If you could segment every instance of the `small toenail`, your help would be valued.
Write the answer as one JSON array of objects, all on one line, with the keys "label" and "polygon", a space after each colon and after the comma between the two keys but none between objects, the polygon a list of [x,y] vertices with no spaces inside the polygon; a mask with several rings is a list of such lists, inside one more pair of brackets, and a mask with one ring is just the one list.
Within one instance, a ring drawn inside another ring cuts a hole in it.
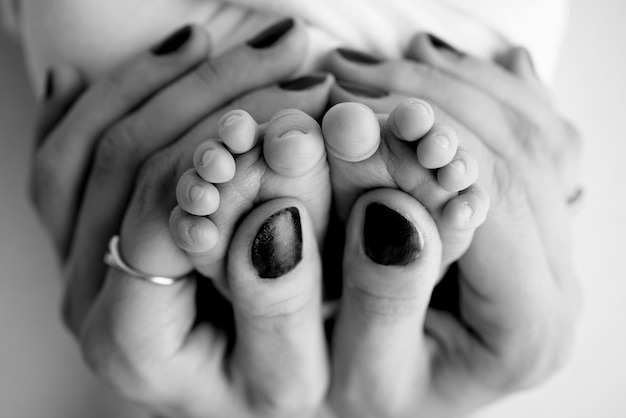
[{"label": "small toenail", "polygon": [[461,174],[463,175],[467,173],[467,167],[464,161],[460,160],[455,160],[449,164],[452,167]]},{"label": "small toenail", "polygon": [[306,135],[308,132],[302,129],[292,129],[285,132],[278,137],[281,138],[294,137],[299,136]]},{"label": "small toenail", "polygon": [[189,196],[190,200],[194,202],[199,200],[202,196],[203,192],[204,191],[202,186],[196,184],[196,185],[191,186],[189,190]]},{"label": "small toenail", "polygon": [[187,234],[189,239],[192,243],[196,243],[200,241],[201,235],[201,230],[198,226],[197,224],[192,224],[187,230]]},{"label": "small toenail", "polygon": [[213,159],[215,155],[215,150],[213,149],[209,149],[205,151],[204,151],[201,158],[201,162],[200,160],[202,166],[206,166],[210,164],[210,163]]},{"label": "small toenail", "polygon": [[241,117],[241,116],[237,114],[232,114],[234,115],[231,115],[224,120],[223,125],[224,127],[230,126],[237,122]]},{"label": "small toenail", "polygon": [[431,110],[422,100],[416,99],[412,98],[414,99],[409,99],[405,102],[410,106],[415,110],[418,111],[427,115],[431,115]]},{"label": "small toenail", "polygon": [[470,204],[469,202],[463,202],[459,212],[459,215],[462,220],[467,221],[471,219],[474,213],[474,209],[473,208]]},{"label": "small toenail", "polygon": [[449,149],[451,145],[450,140],[447,135],[443,134],[438,134],[433,137],[434,142],[441,148],[445,150]]}]

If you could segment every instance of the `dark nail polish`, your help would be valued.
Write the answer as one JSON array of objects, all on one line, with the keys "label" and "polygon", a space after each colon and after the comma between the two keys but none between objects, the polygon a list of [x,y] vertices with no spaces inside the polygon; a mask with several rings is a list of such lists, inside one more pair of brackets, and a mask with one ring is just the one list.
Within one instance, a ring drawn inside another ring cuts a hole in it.
[{"label": "dark nail polish", "polygon": [[54,74],[52,70],[48,70],[45,80],[44,94],[43,98],[46,102],[50,100],[52,97],[54,93],[55,86],[54,85]]},{"label": "dark nail polish", "polygon": [[437,49],[444,50],[448,51],[460,57],[464,55],[458,50],[451,45],[435,35],[429,34],[428,36],[432,45]]},{"label": "dark nail polish", "polygon": [[294,20],[290,18],[280,21],[264,30],[253,38],[248,41],[247,45],[256,49],[268,48],[274,44],[286,34],[294,25]]},{"label": "dark nail polish", "polygon": [[356,50],[345,48],[338,48],[337,50],[341,56],[345,59],[356,63],[372,65],[376,64],[380,64],[382,61],[372,56]]},{"label": "dark nail polish", "polygon": [[297,266],[302,259],[302,234],[300,214],[297,208],[291,207],[282,210],[267,218],[258,231],[252,243],[251,256],[252,263],[260,278],[267,279],[275,279],[287,273]]},{"label": "dark nail polish", "polygon": [[411,221],[385,205],[373,202],[366,208],[363,235],[365,253],[374,262],[381,265],[406,265],[418,257],[423,247],[423,243],[418,231]]},{"label": "dark nail polish", "polygon": [[337,81],[337,84],[343,89],[354,95],[366,98],[379,98],[387,96],[389,93],[383,90],[373,87],[356,83],[344,81]]},{"label": "dark nail polish", "polygon": [[327,78],[327,74],[313,74],[311,75],[307,75],[290,81],[282,82],[278,84],[281,89],[293,91],[306,90],[323,83]]},{"label": "dark nail polish", "polygon": [[152,53],[157,56],[170,54],[178,50],[188,41],[191,36],[192,32],[191,26],[186,26],[179,29],[170,35],[159,44],[151,49]]}]

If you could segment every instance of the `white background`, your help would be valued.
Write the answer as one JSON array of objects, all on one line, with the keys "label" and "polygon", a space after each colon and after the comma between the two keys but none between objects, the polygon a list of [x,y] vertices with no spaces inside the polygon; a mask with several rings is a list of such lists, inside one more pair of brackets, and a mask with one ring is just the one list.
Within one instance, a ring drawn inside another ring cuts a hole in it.
[{"label": "white background", "polygon": [[[480,417],[518,417],[617,418],[626,417],[626,267],[626,184],[626,81],[626,24],[626,2],[619,0],[574,0],[570,30],[563,53],[555,89],[556,102],[561,110],[579,127],[585,139],[584,179],[586,187],[586,203],[575,224],[575,258],[583,283],[586,303],[574,356],[568,367],[542,387],[510,398],[481,413]],[[58,312],[61,285],[51,248],[26,199],[26,178],[35,101],[31,96],[17,47],[0,36],[0,418],[56,418],[145,417],[109,391],[93,378],[83,365],[79,351],[60,323]]]}]

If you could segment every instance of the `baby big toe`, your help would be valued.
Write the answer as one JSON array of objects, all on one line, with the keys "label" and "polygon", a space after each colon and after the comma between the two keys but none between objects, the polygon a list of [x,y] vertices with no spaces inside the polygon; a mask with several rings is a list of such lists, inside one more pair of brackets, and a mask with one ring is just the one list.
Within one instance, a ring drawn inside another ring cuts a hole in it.
[{"label": "baby big toe", "polygon": [[176,196],[178,204],[182,210],[192,215],[205,216],[212,214],[219,208],[220,196],[218,190],[214,185],[203,180],[197,173],[195,169],[188,169],[181,177],[178,182],[176,190]]},{"label": "baby big toe", "polygon": [[206,181],[212,183],[223,183],[232,180],[235,174],[236,166],[234,158],[230,152],[221,144],[215,140],[209,140],[201,143],[195,148],[193,159],[194,166],[199,176]]},{"label": "baby big toe", "polygon": [[470,153],[463,149],[459,149],[456,154],[452,162],[438,170],[437,177],[438,182],[443,189],[450,192],[456,192],[461,191],[467,188],[477,181],[479,174],[479,169],[478,162]]},{"label": "baby big toe", "polygon": [[362,104],[356,103],[341,103],[334,106],[325,114],[322,124],[322,130],[327,150],[332,157],[345,161],[352,162],[364,161],[370,157],[378,150],[381,138],[379,119],[370,108]]},{"label": "baby big toe", "polygon": [[280,176],[291,178],[299,177],[307,173],[324,161],[326,156],[324,142],[319,124],[311,117],[300,110],[288,109],[277,113],[268,124],[263,143],[263,154],[266,162],[270,168]]},{"label": "baby big toe", "polygon": [[237,154],[242,154],[253,148],[257,143],[260,136],[260,130],[259,126],[249,113],[242,110],[233,110],[224,114],[221,118],[219,122],[218,134],[221,140],[232,153]]}]

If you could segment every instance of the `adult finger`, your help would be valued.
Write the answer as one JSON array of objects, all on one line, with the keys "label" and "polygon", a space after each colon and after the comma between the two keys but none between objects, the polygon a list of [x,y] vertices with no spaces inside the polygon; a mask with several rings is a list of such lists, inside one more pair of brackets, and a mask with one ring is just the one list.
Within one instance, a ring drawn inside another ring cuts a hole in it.
[{"label": "adult finger", "polygon": [[333,340],[333,381],[330,395],[331,403],[343,416],[376,416],[403,416],[420,409],[418,393],[423,392],[429,383],[429,367],[430,353],[423,330],[423,326],[430,297],[440,273],[442,247],[435,222],[422,205],[405,193],[393,190],[379,189],[363,195],[354,206],[348,223],[343,265],[344,288]]},{"label": "adult finger", "polygon": [[303,204],[293,198],[280,198],[263,204],[246,217],[233,238],[228,259],[228,277],[236,323],[237,337],[231,367],[233,384],[257,416],[311,416],[320,406],[327,390],[328,372],[321,308],[321,263],[312,222]]},{"label": "adult finger", "polygon": [[507,102],[512,106],[528,114],[541,118],[541,108],[551,104],[548,92],[534,72],[533,63],[527,51],[522,48],[514,48],[507,53],[507,62],[511,69],[464,53],[441,39],[425,33],[420,33],[413,37],[407,50],[406,57],[414,61],[426,63],[442,71],[467,82],[487,92],[502,102]]},{"label": "adult finger", "polygon": [[[146,52],[114,71],[85,92],[74,104],[64,119],[56,126],[37,152],[33,163],[35,192],[40,212],[45,212],[53,232],[53,238],[64,255],[67,251],[80,201],[81,191],[91,159],[94,147],[104,130],[140,104],[156,91],[180,76],[206,58],[209,47],[208,35],[199,28],[192,27],[187,29],[187,44],[180,47],[174,54],[157,54],[153,52]],[[180,41],[180,34],[172,35]]]},{"label": "adult finger", "polygon": [[[419,33],[412,41],[407,54],[408,58],[427,64],[481,90],[490,95],[504,107],[513,109],[520,117],[510,117],[517,129],[518,136],[536,136],[526,140],[532,149],[551,149],[551,154],[567,195],[572,196],[579,190],[581,182],[580,177],[581,137],[573,126],[555,112],[549,93],[534,73],[532,61],[527,51],[522,48],[515,48],[507,52],[507,60],[511,70],[506,69],[491,62],[458,52],[451,52],[455,49],[441,41],[435,42],[431,36]],[[548,145],[532,145],[539,141],[545,141]]]},{"label": "adult finger", "polygon": [[37,150],[47,136],[55,126],[59,124],[74,102],[76,102],[86,87],[85,81],[77,70],[71,67],[58,67],[49,70],[46,77],[44,95],[42,99],[41,108],[39,112],[35,137],[35,150]]}]

